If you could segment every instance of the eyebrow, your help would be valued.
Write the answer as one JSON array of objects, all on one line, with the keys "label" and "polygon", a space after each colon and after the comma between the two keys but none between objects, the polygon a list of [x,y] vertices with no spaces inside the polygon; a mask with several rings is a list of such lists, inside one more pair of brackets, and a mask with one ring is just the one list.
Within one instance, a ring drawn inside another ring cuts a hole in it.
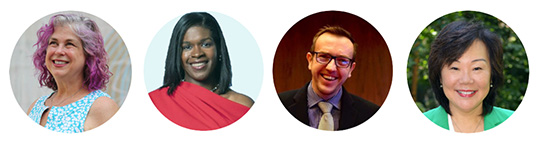
[{"label": "eyebrow", "polygon": [[[482,58],[478,59],[475,59],[471,61],[474,62],[483,61],[487,63],[487,60]],[[458,60],[453,61],[456,62],[460,63],[460,61]]]},{"label": "eyebrow", "polygon": [[[72,42],[73,43],[77,41],[73,39],[67,39],[64,41],[68,42]],[[48,41],[60,41],[56,38],[52,37],[48,39],[50,40]]]},{"label": "eyebrow", "polygon": [[317,53],[323,53],[331,56],[338,57],[342,57],[350,59],[353,59],[348,57],[349,56],[343,55],[339,55],[335,56],[330,54],[326,52],[321,51]]},{"label": "eyebrow", "polygon": [[482,58],[480,59],[476,59],[471,62],[474,62],[483,61],[487,63],[487,60]]}]

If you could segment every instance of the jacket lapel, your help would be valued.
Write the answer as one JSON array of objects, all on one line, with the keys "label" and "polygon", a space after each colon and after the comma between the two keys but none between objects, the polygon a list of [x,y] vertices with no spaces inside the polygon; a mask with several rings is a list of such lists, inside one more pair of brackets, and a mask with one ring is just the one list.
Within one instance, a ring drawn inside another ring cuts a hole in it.
[{"label": "jacket lapel", "polygon": [[307,84],[299,90],[297,92],[294,96],[293,99],[294,102],[288,108],[292,114],[293,112],[294,114],[294,115],[298,120],[307,125],[309,125],[308,111],[307,104],[307,87],[309,84],[310,83]]},{"label": "jacket lapel", "polygon": [[355,124],[355,120],[359,112],[358,110],[354,108],[354,104],[355,104],[352,98],[352,95],[347,92],[344,87],[342,87],[343,91],[341,99],[341,115],[339,123],[339,128],[337,129],[341,130],[345,128],[348,128],[356,126]]}]

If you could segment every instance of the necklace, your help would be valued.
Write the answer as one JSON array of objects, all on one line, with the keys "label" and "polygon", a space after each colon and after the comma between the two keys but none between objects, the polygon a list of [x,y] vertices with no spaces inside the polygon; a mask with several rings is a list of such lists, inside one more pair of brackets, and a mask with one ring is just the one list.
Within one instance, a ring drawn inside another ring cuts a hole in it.
[{"label": "necklace", "polygon": [[[64,101],[71,98],[76,94],[83,88],[81,87],[77,92],[70,96],[71,97],[65,98],[65,99],[58,103],[59,104],[63,103]],[[53,98],[51,98],[51,107],[54,106]]]},{"label": "necklace", "polygon": [[[211,92],[215,92],[213,91],[217,90],[218,86],[219,88],[219,82],[215,87],[210,90]],[[180,81],[184,82],[186,80],[183,79]]]},{"label": "necklace", "polygon": [[216,89],[217,91],[217,89],[219,86],[219,84],[218,84],[210,91],[214,92]]},{"label": "necklace", "polygon": [[[462,131],[459,127],[457,123],[455,123],[455,121],[452,117],[452,121],[454,122],[452,122],[456,127],[459,131],[459,132],[463,132]],[[480,124],[483,119],[482,117],[478,122],[478,123],[473,132],[477,132],[476,131]]]}]

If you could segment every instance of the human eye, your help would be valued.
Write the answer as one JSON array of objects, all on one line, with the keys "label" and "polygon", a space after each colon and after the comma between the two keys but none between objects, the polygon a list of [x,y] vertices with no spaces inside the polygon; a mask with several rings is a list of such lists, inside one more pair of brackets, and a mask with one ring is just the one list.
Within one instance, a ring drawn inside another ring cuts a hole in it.
[{"label": "human eye", "polygon": [[460,69],[456,67],[452,67],[452,66],[448,69],[453,70],[458,70]]},{"label": "human eye", "polygon": [[350,60],[348,58],[340,57],[336,59],[339,65],[344,66],[348,66],[350,62]]},{"label": "human eye", "polygon": [[205,48],[209,48],[209,47],[213,46],[213,42],[211,41],[207,41],[209,42],[205,42],[201,44],[201,47]]},{"label": "human eye", "polygon": [[476,71],[484,69],[481,67],[474,67],[473,70]]},{"label": "human eye", "polygon": [[184,44],[183,46],[182,44],[182,49],[188,50],[193,48],[192,47],[192,46],[188,44]]},{"label": "human eye", "polygon": [[327,62],[325,61],[327,61],[331,59],[331,56],[328,54],[323,53],[319,53],[317,57],[319,60]]},{"label": "human eye", "polygon": [[69,47],[75,47],[75,44],[74,44],[70,42],[66,43],[66,46]]},{"label": "human eye", "polygon": [[47,44],[50,45],[57,45],[59,44],[55,41],[51,41]]}]

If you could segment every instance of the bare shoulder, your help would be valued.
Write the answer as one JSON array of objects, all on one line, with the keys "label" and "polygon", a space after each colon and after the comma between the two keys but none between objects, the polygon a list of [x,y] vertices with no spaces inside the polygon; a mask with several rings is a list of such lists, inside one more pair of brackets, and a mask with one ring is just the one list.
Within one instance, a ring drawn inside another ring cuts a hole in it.
[{"label": "bare shoulder", "polygon": [[232,90],[231,90],[226,93],[225,94],[227,99],[228,99],[237,103],[241,104],[245,106],[250,107],[254,104],[254,101],[249,97],[245,95]]},{"label": "bare shoulder", "polygon": [[90,109],[90,111],[94,111],[99,114],[100,113],[104,114],[105,113],[111,113],[112,111],[113,115],[117,111],[119,107],[118,106],[111,98],[105,97],[100,97],[95,100]]},{"label": "bare shoulder", "polygon": [[117,112],[119,108],[117,104],[111,99],[107,97],[100,97],[95,100],[90,109],[88,113],[86,121],[84,126],[85,130],[89,130],[99,126],[100,125],[104,123],[108,120]]},{"label": "bare shoulder", "polygon": [[39,98],[35,100],[29,107],[27,111],[27,115],[29,115],[34,106]]}]

